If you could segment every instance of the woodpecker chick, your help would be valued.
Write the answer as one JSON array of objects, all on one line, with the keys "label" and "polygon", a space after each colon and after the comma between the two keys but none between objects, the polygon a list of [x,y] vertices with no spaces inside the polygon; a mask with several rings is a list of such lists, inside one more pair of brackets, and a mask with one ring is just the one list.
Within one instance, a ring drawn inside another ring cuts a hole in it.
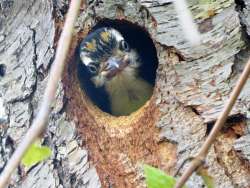
[{"label": "woodpecker chick", "polygon": [[142,63],[136,50],[130,48],[130,46],[120,32],[110,27],[103,27],[92,32],[84,39],[80,45],[80,57],[82,62],[87,68],[91,76],[90,80],[92,81],[96,88],[104,87],[109,97],[112,115],[128,115],[140,107],[149,99],[152,94],[152,85],[139,76],[139,69]]}]

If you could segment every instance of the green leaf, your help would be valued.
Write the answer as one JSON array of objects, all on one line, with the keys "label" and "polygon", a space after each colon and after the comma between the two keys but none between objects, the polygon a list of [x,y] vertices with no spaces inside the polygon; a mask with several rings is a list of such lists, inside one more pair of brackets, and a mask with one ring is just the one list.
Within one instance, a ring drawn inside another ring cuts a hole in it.
[{"label": "green leaf", "polygon": [[21,162],[25,167],[29,168],[34,165],[50,157],[52,153],[51,149],[49,147],[45,146],[41,146],[39,142],[34,142],[36,143],[33,143],[23,157]]},{"label": "green leaf", "polygon": [[167,176],[164,172],[158,169],[148,165],[144,165],[144,171],[146,179],[147,188],[174,188],[174,186],[176,182],[175,178],[171,176]]},{"label": "green leaf", "polygon": [[215,188],[214,181],[212,177],[212,176],[209,175],[207,171],[207,170],[202,169],[198,171],[197,174],[202,177],[203,180],[205,185],[206,185],[207,188]]}]

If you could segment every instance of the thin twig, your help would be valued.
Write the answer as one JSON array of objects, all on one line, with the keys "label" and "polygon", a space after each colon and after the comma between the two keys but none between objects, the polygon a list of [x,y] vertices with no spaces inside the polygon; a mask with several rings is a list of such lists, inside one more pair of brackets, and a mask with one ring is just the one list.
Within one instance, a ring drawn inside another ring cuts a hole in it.
[{"label": "thin twig", "polygon": [[181,164],[176,171],[173,176],[176,177],[177,177],[180,171],[186,163],[194,159],[194,157],[189,157],[185,159]]},{"label": "thin twig", "polygon": [[40,110],[37,116],[33,122],[32,125],[22,140],[22,141],[15,151],[2,172],[0,178],[0,188],[4,188],[8,183],[10,177],[13,172],[19,164],[23,156],[29,147],[35,140],[45,129],[47,125],[48,118],[51,108],[51,104],[54,100],[57,87],[59,81],[64,68],[64,62],[65,62],[70,45],[73,33],[74,25],[76,19],[80,8],[81,0],[72,0],[70,5],[63,30],[60,38],[58,44],[55,60],[51,68],[49,79],[44,95]]},{"label": "thin twig", "polygon": [[219,117],[216,122],[211,132],[205,141],[199,152],[195,158],[191,161],[190,165],[183,174],[177,182],[175,188],[181,188],[192,174],[202,163],[202,161],[204,161],[209,150],[214,141],[215,141],[216,137],[223,126],[229,114],[239,95],[249,76],[250,72],[250,59],[249,59],[246,66],[237,83],[232,92],[228,101]]},{"label": "thin twig", "polygon": [[184,32],[184,34],[186,38],[191,44],[196,46],[200,44],[201,40],[201,36],[197,28],[197,26],[194,22],[191,13],[188,8],[187,4],[185,0],[173,0],[175,5],[176,13],[177,11],[179,20]]}]

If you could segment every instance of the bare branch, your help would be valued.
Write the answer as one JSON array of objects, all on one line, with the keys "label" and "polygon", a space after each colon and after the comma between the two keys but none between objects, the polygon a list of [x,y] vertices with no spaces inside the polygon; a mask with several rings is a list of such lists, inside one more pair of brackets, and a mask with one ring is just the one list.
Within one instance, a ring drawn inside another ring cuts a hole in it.
[{"label": "bare branch", "polygon": [[52,66],[49,79],[44,95],[40,110],[37,116],[33,122],[32,125],[22,140],[22,141],[15,151],[2,172],[0,178],[0,188],[4,188],[8,183],[8,181],[12,173],[17,167],[26,151],[29,147],[34,141],[42,132],[46,128],[49,114],[51,109],[51,104],[54,100],[57,87],[59,81],[64,68],[64,64],[70,45],[73,33],[74,25],[76,19],[80,8],[81,0],[72,0],[69,9],[66,19],[65,23],[58,45],[55,60]]},{"label": "bare branch", "polygon": [[249,76],[250,72],[250,59],[249,59],[246,66],[237,83],[233,90],[229,99],[222,112],[216,122],[211,132],[204,143],[196,157],[191,161],[190,165],[183,174],[180,178],[175,187],[176,188],[181,188],[192,174],[202,163],[202,161],[204,161],[209,150],[214,141],[215,141],[216,137],[223,126],[229,114],[239,95]]},{"label": "bare branch", "polygon": [[192,18],[192,16],[188,8],[187,4],[185,0],[174,0],[175,7],[178,14],[179,20],[182,27],[187,40],[193,45],[199,45],[201,41],[201,36],[199,32],[198,31],[197,26],[194,22]]}]

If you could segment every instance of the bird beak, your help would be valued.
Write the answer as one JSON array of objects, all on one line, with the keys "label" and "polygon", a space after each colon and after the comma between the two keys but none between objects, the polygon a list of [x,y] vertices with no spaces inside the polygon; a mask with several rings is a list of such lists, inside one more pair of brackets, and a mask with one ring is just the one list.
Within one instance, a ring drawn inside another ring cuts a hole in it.
[{"label": "bird beak", "polygon": [[126,54],[123,59],[119,60],[115,58],[112,58],[114,57],[108,59],[104,64],[103,68],[102,68],[101,72],[104,72],[107,78],[111,78],[117,74],[117,73],[121,71],[127,66],[129,61],[128,62],[128,57]]},{"label": "bird beak", "polygon": [[116,60],[117,59],[111,58],[109,59],[108,60],[106,64],[108,64],[106,66],[106,70],[115,69],[119,69],[121,62]]}]

